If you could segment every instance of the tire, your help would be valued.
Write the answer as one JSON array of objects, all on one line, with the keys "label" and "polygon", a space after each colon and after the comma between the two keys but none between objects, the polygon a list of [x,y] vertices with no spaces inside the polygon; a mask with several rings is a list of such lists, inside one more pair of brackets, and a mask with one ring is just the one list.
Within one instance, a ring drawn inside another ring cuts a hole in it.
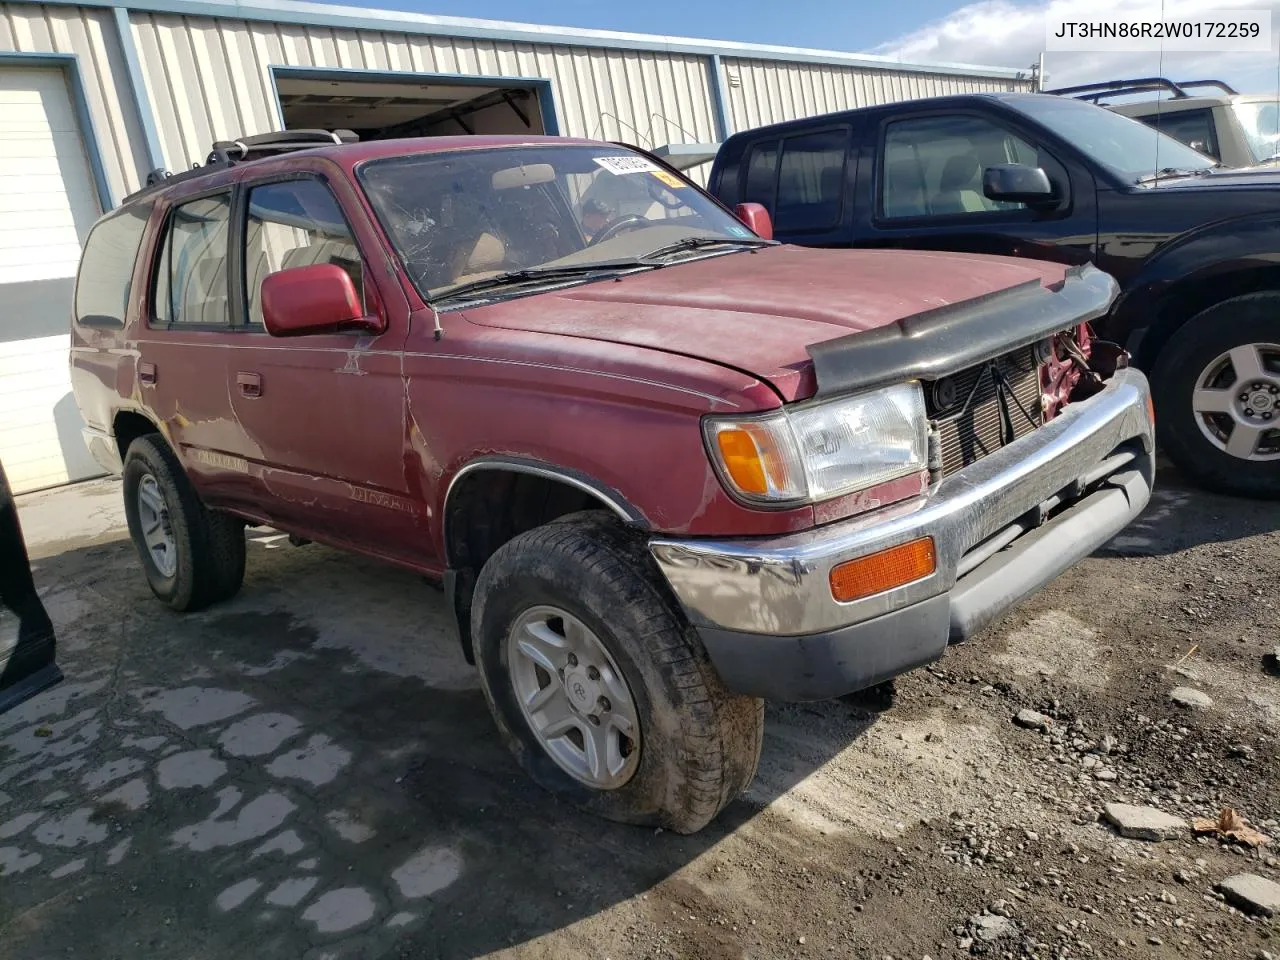
[{"label": "tire", "polygon": [[[544,788],[577,807],[614,821],[665,828],[685,835],[700,830],[749,785],[757,771],[763,734],[763,701],[726,691],[696,634],[676,608],[642,542],[603,514],[575,514],[520,535],[503,545],[482,568],[474,593],[473,640],[483,690],[502,736],[524,770]],[[627,686],[639,725],[638,760],[633,752],[623,760],[632,770],[624,782],[605,789],[582,781],[563,768],[535,731],[520,702],[507,635],[526,618],[548,608],[565,612],[593,632],[606,653],[602,666],[614,666]]]},{"label": "tire", "polygon": [[[1156,358],[1151,379],[1157,417],[1157,437],[1162,448],[1186,476],[1205,488],[1225,494],[1272,499],[1280,497],[1280,388],[1280,360],[1280,331],[1276,319],[1280,314],[1280,291],[1241,295],[1210,307],[1190,319],[1171,338]],[[1275,423],[1275,432],[1263,433],[1261,444],[1255,446],[1254,460],[1230,454],[1223,446],[1234,433],[1236,419],[1245,413],[1204,416],[1193,407],[1193,395],[1201,384],[1222,390],[1231,385],[1227,400],[1250,411],[1249,424]],[[1232,349],[1248,345],[1275,345],[1261,348],[1263,372],[1249,383],[1231,384],[1238,379],[1234,365],[1223,367],[1220,360]],[[1240,397],[1253,396],[1255,383],[1271,417],[1262,422],[1263,413],[1245,405]],[[1205,434],[1213,431],[1217,443]]]},{"label": "tire", "polygon": [[[242,584],[245,570],[244,523],[238,519],[204,507],[172,450],[159,435],[152,434],[135,439],[126,453],[123,475],[123,490],[127,524],[153,594],[176,611],[193,612],[236,595]],[[147,541],[139,490],[144,487],[162,497],[171,550],[170,569],[162,569]]]}]

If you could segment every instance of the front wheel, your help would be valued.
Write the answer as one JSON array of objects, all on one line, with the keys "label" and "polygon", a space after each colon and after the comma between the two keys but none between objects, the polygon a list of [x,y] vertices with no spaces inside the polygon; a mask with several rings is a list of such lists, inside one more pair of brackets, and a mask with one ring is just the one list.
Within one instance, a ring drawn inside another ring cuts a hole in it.
[{"label": "front wheel", "polygon": [[758,764],[763,732],[763,701],[727,692],[697,637],[668,598],[643,544],[606,517],[580,513],[525,533],[503,545],[484,566],[474,591],[473,640],[483,689],[502,736],[524,769],[543,787],[585,810],[622,822],[660,826],[685,834],[701,829],[752,781]]},{"label": "front wheel", "polygon": [[1280,498],[1280,320],[1280,292],[1263,292],[1236,297],[1208,308],[1188,321],[1161,351],[1152,373],[1159,443],[1183,473],[1209,489],[1236,495],[1266,498]]}]

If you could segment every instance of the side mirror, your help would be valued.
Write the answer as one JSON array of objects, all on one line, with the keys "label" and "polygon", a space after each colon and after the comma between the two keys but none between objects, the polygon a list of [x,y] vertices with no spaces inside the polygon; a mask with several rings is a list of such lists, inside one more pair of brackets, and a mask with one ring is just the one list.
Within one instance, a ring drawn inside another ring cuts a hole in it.
[{"label": "side mirror", "polygon": [[1056,200],[1056,194],[1047,174],[1042,168],[1016,164],[1000,164],[985,168],[983,175],[983,193],[990,200],[1020,203],[1031,205],[1044,204]]},{"label": "side mirror", "polygon": [[734,211],[737,218],[757,235],[763,239],[769,240],[773,239],[773,229],[770,216],[766,208],[759,203],[749,202],[737,204]]},{"label": "side mirror", "polygon": [[265,326],[271,336],[283,337],[356,330],[381,333],[384,325],[379,317],[366,315],[350,275],[336,264],[324,263],[293,268],[271,274],[262,281],[261,300]]}]

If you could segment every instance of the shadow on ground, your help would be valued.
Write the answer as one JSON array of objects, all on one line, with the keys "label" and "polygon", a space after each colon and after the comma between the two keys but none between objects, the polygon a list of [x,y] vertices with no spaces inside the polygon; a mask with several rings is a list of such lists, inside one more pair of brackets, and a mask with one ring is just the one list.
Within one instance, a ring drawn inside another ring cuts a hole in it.
[{"label": "shadow on ground", "polygon": [[1184,477],[1165,458],[1158,462],[1156,485],[1151,502],[1138,519],[1099,552],[1103,555],[1138,556],[1163,556],[1182,552],[1205,543],[1218,543],[1228,547],[1233,542],[1261,534],[1280,530],[1280,510],[1275,501],[1235,497],[1210,493],[1197,487]]},{"label": "shadow on ground", "polygon": [[575,922],[674,882],[681,907],[697,911],[699,891],[675,876],[866,732],[887,701],[875,699],[785,708],[781,726],[771,720],[760,781],[704,832],[689,838],[603,822],[562,805],[524,778],[501,744],[473,676],[445,625],[444,599],[418,577],[319,547],[293,548],[273,533],[251,532],[250,577],[236,601],[186,618],[166,611],[149,596],[128,540],[73,549],[34,563],[59,633],[64,685],[0,721],[0,931],[11,955],[261,957],[477,956],[561,930],[572,940]]}]

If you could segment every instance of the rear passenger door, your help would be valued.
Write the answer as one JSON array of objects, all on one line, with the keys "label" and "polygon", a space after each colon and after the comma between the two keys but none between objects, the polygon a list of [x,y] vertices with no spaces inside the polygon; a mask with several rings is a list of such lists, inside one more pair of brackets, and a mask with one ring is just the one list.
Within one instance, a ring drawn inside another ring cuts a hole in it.
[{"label": "rear passenger door", "polygon": [[783,242],[811,246],[838,246],[847,244],[852,208],[852,185],[857,168],[856,153],[851,150],[853,128],[847,123],[810,127],[784,136],[758,141],[747,148],[739,168],[741,202],[760,202],[771,214],[775,238]]},{"label": "rear passenger door", "polygon": [[231,188],[222,189],[176,200],[167,212],[151,273],[152,279],[146,298],[146,317],[138,336],[135,380],[141,401],[163,428],[203,496],[213,504],[233,506],[243,502],[248,493],[248,479],[235,457],[243,447],[243,432],[234,415],[226,387],[227,356],[233,337],[229,296],[229,249],[232,197]]},{"label": "rear passenger door", "polygon": [[[1095,188],[1092,175],[1082,168],[1071,169],[1037,142],[1033,133],[1001,115],[936,109],[914,113],[900,109],[882,115],[874,147],[874,163],[865,164],[858,181],[859,208],[856,230],[859,245],[901,247],[1029,257],[1071,263],[1089,262],[1096,245],[1097,222]],[[984,196],[982,180],[985,167],[1011,163],[1043,168],[1058,191],[1059,201],[1050,208],[1032,208],[1020,203],[994,201]]]},{"label": "rear passenger door", "polygon": [[[423,522],[407,489],[405,458],[408,433],[400,357],[408,325],[408,308],[403,293],[384,270],[380,284],[373,268],[378,262],[359,208],[341,203],[333,190],[338,180],[316,173],[244,183],[235,214],[238,281],[233,309],[238,335],[224,385],[245,439],[244,455],[261,485],[261,506],[273,522],[326,539],[374,547],[393,560],[418,559],[427,541],[417,526]],[[266,333],[262,311],[261,284],[269,274],[322,263],[336,264],[349,273],[369,315],[379,314],[387,321],[383,334],[331,333],[279,338]],[[366,228],[364,238],[352,226],[358,220]]]}]

